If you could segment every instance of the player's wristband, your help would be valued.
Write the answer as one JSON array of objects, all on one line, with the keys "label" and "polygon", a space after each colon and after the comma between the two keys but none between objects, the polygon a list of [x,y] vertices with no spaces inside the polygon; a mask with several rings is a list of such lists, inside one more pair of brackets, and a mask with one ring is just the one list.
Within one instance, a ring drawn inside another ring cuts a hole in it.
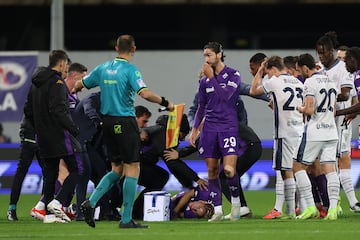
[{"label": "player's wristband", "polygon": [[162,100],[160,104],[161,106],[168,107],[169,103],[168,99],[167,101],[165,97],[161,97]]}]

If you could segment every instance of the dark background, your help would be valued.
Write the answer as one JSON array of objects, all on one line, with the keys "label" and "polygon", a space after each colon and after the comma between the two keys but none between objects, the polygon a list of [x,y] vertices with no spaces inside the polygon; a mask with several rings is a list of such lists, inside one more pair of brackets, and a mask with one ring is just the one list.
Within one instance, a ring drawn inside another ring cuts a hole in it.
[{"label": "dark background", "polygon": [[[212,40],[222,42],[225,48],[230,49],[304,49],[314,48],[315,41],[326,32],[332,30],[338,33],[340,43],[351,46],[359,46],[360,32],[357,16],[360,12],[360,4],[278,4],[168,4],[152,5],[148,4],[114,5],[64,5],[64,45],[67,50],[112,50],[117,36],[122,33],[129,33],[135,36],[138,49],[144,50],[191,49],[201,49],[205,43]],[[0,6],[0,13],[1,30],[0,35],[0,51],[17,50],[49,50],[50,42],[51,8],[49,4],[39,6]]]}]

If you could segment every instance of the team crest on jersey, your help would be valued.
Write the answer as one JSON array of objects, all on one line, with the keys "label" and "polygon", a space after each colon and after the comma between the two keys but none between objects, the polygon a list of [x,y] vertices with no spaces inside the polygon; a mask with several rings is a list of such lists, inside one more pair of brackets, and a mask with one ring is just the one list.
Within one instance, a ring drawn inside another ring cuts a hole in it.
[{"label": "team crest on jersey", "polygon": [[209,195],[212,199],[213,198],[217,196],[217,193],[215,192],[210,192]]},{"label": "team crest on jersey", "polygon": [[56,82],[56,84],[63,84],[63,80],[62,79],[58,79]]}]

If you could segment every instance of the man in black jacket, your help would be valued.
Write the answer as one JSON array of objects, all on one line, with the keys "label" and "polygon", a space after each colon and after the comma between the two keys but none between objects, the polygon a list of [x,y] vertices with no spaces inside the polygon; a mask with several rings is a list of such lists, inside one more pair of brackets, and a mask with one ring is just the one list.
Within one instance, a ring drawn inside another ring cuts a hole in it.
[{"label": "man in black jacket", "polygon": [[[62,78],[62,73],[66,71],[67,63],[69,58],[65,51],[61,50],[52,50],[49,56],[49,66],[39,68],[34,74],[32,78],[32,84],[24,109],[25,116],[33,123],[37,136],[41,156],[44,161],[44,184],[43,191],[47,213],[44,219],[44,223],[61,222],[67,222],[71,221],[63,210],[61,202],[66,201],[67,196],[73,193],[78,179],[78,168],[76,159],[80,156],[75,153],[80,151],[81,147],[75,137],[78,133],[78,129],[70,115],[66,84]],[[65,180],[61,189],[54,199],[55,187],[55,182],[58,176],[59,170],[59,164],[61,157],[65,161],[68,167],[69,175]]]},{"label": "man in black jacket", "polygon": [[21,142],[20,145],[20,153],[16,171],[12,185],[11,189],[10,198],[9,209],[8,207],[7,217],[9,221],[17,221],[18,219],[16,211],[16,206],[19,200],[20,195],[23,182],[35,155],[42,170],[43,166],[41,158],[38,145],[36,141],[36,137],[35,130],[29,119],[24,116],[20,125],[20,129],[19,134]]}]

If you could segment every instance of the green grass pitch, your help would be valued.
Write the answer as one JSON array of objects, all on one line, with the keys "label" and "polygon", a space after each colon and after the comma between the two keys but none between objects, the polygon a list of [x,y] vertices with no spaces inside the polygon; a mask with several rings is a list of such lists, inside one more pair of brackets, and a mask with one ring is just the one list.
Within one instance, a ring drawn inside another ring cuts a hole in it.
[{"label": "green grass pitch", "polygon": [[[9,222],[6,217],[9,199],[9,195],[0,195],[0,239],[52,239],[71,240],[75,239],[98,240],[104,239],[131,240],[208,240],[212,239],[221,240],[230,240],[234,239],[241,240],[257,240],[304,239],[308,240],[312,239],[317,240],[323,239],[330,240],[346,240],[359,239],[360,233],[360,213],[356,214],[349,211],[349,206],[346,198],[343,192],[341,193],[342,199],[342,207],[345,213],[336,221],[325,221],[320,219],[302,220],[263,220],[262,217],[265,214],[273,207],[275,194],[274,191],[247,191],[245,194],[247,198],[248,205],[253,212],[254,216],[249,219],[241,219],[235,222],[225,221],[209,223],[205,220],[178,220],[166,222],[146,222],[151,227],[148,229],[118,229],[118,222],[110,221],[100,221],[96,222],[96,228],[89,228],[85,222],[78,222],[74,221],[66,224],[44,224],[40,221],[31,218],[29,212],[38,200],[40,196],[34,195],[21,195],[17,210],[19,221],[15,222]],[[226,200],[224,200],[224,210],[226,215],[229,211],[230,207]]]}]

